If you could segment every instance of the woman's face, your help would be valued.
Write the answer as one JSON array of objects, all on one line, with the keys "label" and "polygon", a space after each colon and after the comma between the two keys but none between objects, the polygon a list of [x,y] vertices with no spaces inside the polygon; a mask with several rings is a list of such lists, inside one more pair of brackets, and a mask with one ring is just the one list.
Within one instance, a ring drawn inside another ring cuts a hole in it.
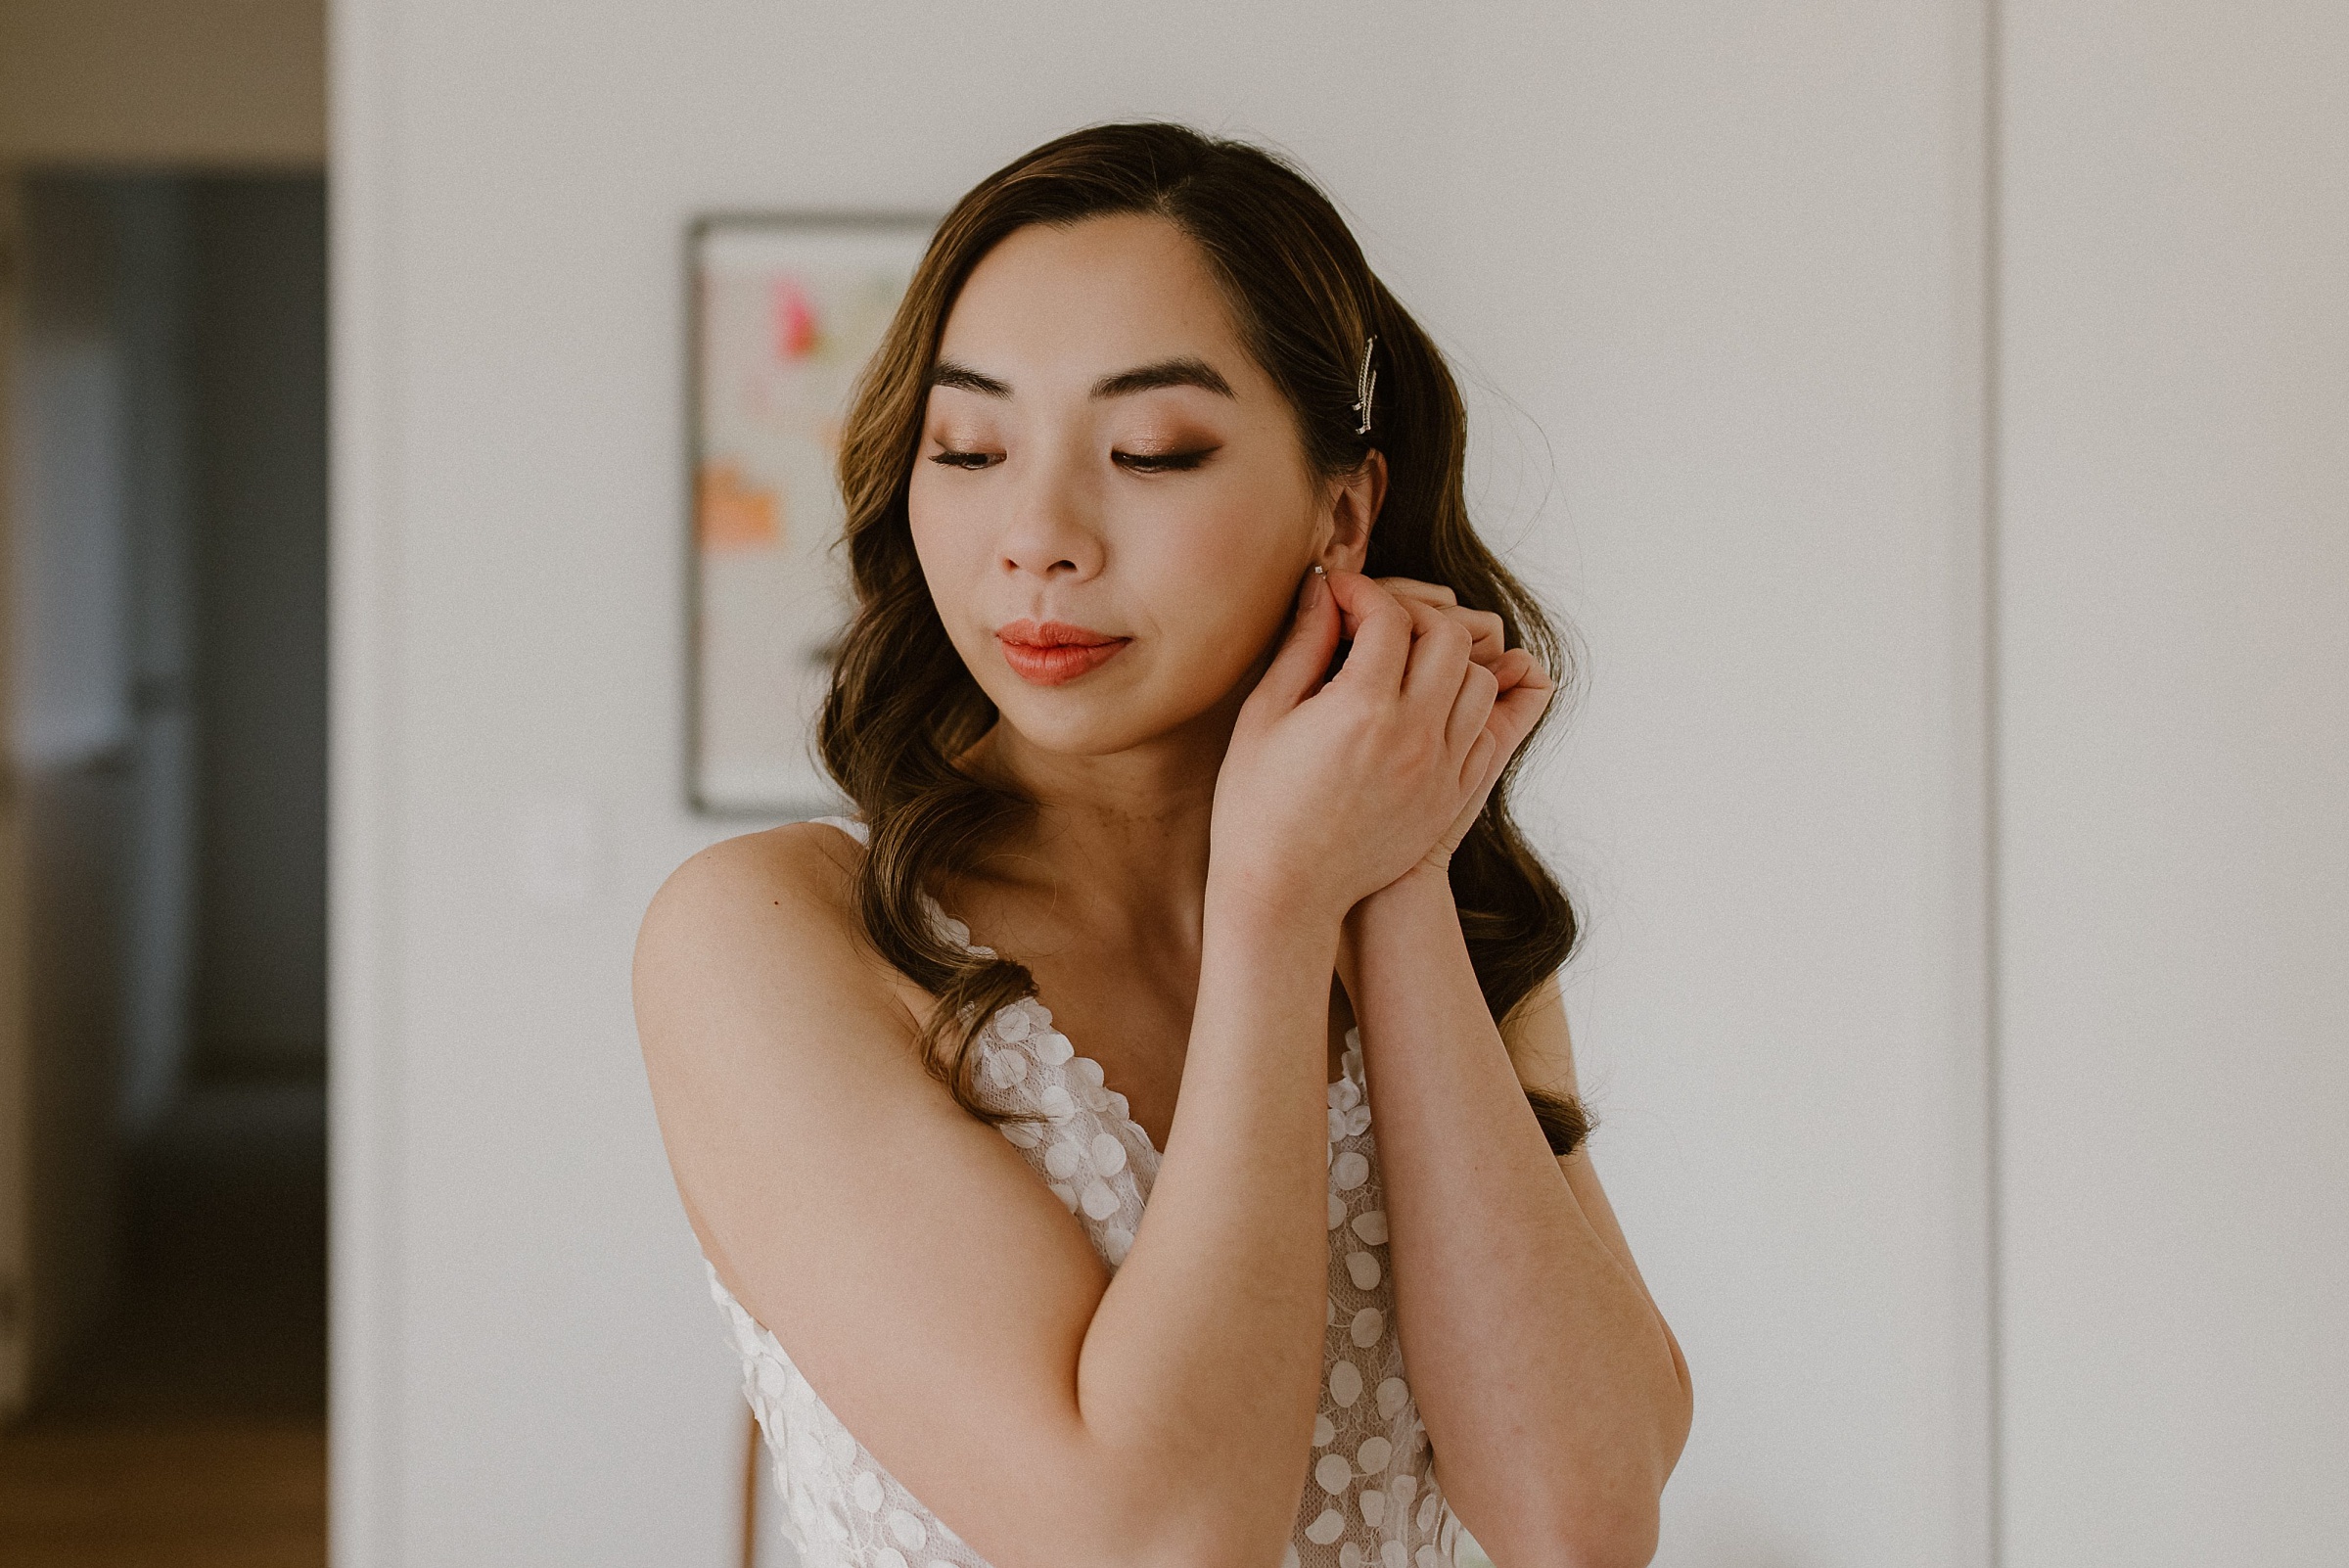
[{"label": "woman's face", "polygon": [[1289,404],[1240,344],[1220,290],[1192,240],[1164,218],[1123,215],[1016,230],[981,259],[946,320],[909,487],[912,542],[947,631],[982,687],[1022,739],[1055,752],[1099,756],[1130,748],[1216,711],[1254,677],[1310,564],[1359,565],[1332,517],[1333,488],[1309,471]]}]

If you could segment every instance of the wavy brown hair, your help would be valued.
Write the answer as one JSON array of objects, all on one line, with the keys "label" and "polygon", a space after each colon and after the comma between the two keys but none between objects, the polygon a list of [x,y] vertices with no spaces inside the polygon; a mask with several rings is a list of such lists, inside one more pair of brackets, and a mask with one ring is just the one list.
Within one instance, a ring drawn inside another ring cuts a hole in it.
[{"label": "wavy brown hair", "polygon": [[[1573,670],[1566,637],[1474,532],[1464,495],[1465,412],[1454,382],[1431,340],[1371,271],[1338,210],[1305,174],[1273,153],[1162,122],[1093,126],[1048,142],[986,178],[957,204],[937,230],[878,351],[861,376],[843,433],[839,463],[855,614],[837,653],[818,729],[822,761],[870,828],[854,893],[865,936],[884,958],[939,1000],[920,1042],[925,1065],[971,1114],[992,1124],[1023,1117],[990,1104],[977,1089],[972,1044],[993,1010],[1034,992],[1032,974],[1012,957],[968,953],[932,923],[925,894],[979,865],[1033,803],[957,765],[998,715],[951,644],[915,558],[906,503],[939,341],[958,292],[982,257],[1017,228],[1115,214],[1152,214],[1174,222],[1201,248],[1223,291],[1243,342],[1294,408],[1310,468],[1327,477],[1357,472],[1374,447],[1385,454],[1390,484],[1369,540],[1364,572],[1449,584],[1462,605],[1497,614],[1512,645],[1531,650],[1566,694]],[[1467,945],[1491,1015],[1501,1021],[1567,958],[1579,936],[1575,909],[1511,819],[1507,799],[1521,749],[1451,859],[1450,877]],[[1554,1152],[1571,1152],[1591,1125],[1576,1098],[1531,1089],[1527,1095]],[[1374,427],[1358,436],[1357,376],[1365,339],[1375,338]]]}]

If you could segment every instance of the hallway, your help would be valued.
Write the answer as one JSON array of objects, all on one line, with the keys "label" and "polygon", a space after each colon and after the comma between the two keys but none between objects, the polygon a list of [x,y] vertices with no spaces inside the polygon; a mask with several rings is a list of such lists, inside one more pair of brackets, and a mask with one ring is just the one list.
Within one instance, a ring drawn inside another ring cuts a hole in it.
[{"label": "hallway", "polygon": [[325,1126],[323,1086],[312,1082],[201,1084],[161,1125],[130,1172],[128,1257],[120,1314],[82,1350],[30,1418],[0,1434],[0,1560],[18,1568],[308,1568],[325,1563]]}]

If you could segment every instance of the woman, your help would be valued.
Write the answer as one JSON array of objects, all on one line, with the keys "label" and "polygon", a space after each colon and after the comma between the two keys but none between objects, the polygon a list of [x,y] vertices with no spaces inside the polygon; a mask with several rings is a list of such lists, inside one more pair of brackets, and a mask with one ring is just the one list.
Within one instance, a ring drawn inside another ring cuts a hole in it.
[{"label": "woman", "polygon": [[1551,695],[1556,635],[1466,521],[1461,404],[1434,346],[1367,267],[1334,208],[1298,172],[1259,150],[1167,125],[1123,125],[1063,136],[984,180],[944,221],[854,400],[840,458],[858,613],[840,652],[820,733],[825,762],[861,813],[734,838],[687,861],[648,911],[635,966],[639,1027],[668,1153],[809,1563],[1434,1568],[1465,1526],[1499,1564],[1644,1564],[1654,1551],[1658,1496],[1688,1428],[1688,1377],[1589,1167],[1555,972],[1575,939],[1573,911],[1509,821],[1504,780]]}]

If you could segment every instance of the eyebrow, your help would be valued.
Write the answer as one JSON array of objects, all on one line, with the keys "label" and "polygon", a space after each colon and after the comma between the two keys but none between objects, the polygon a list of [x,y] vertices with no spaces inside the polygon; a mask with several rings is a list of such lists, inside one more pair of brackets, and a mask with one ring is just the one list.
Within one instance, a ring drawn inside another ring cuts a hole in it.
[{"label": "eyebrow", "polygon": [[929,378],[931,386],[955,388],[994,397],[1009,397],[1011,390],[1007,384],[951,360],[941,358],[935,365]]},{"label": "eyebrow", "polygon": [[1195,387],[1236,401],[1236,395],[1224,378],[1209,363],[1195,356],[1179,356],[1166,359],[1101,378],[1092,388],[1091,395],[1097,398],[1117,397],[1146,391],[1184,386]]},{"label": "eyebrow", "polygon": [[[1211,364],[1196,356],[1175,356],[1102,377],[1091,388],[1091,397],[1112,398],[1153,390],[1185,386],[1195,387],[1236,401],[1236,395],[1225,379]],[[1009,397],[1010,385],[958,362],[941,358],[930,375],[931,386],[955,388],[993,397]]]}]

